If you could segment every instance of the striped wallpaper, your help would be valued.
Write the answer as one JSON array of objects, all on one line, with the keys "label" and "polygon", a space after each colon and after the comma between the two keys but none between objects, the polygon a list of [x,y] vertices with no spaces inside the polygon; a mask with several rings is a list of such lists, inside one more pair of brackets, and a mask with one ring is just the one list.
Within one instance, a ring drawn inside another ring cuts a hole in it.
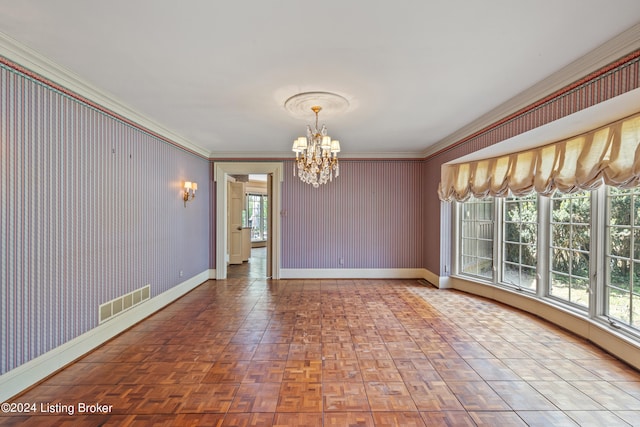
[{"label": "striped wallpaper", "polygon": [[[211,162],[68,93],[0,64],[0,346],[0,375],[76,337],[97,325],[97,305],[150,283],[152,297],[215,265],[215,187],[211,181]],[[292,161],[285,161],[285,174],[282,186],[282,269],[344,268],[424,268],[446,276],[447,248],[441,245],[441,227],[446,227],[442,236],[451,236],[437,194],[441,164],[639,87],[638,54],[490,126],[423,160],[341,160],[341,177],[315,190],[292,175]],[[184,180],[198,181],[198,197],[183,208],[180,188]]]},{"label": "striped wallpaper", "polygon": [[[2,65],[0,73],[0,375],[88,331],[97,325],[99,304],[150,283],[152,297],[209,268],[209,194],[210,168],[208,160],[196,156],[66,94]],[[196,181],[199,185],[198,197],[184,208],[180,188],[184,180]]]},{"label": "striped wallpaper", "polygon": [[[440,241],[441,233],[450,237],[450,226],[441,222],[440,211],[441,203],[438,198],[437,190],[440,179],[440,168],[442,164],[450,161],[569,115],[640,87],[640,51],[635,51],[615,62],[583,78],[480,131],[451,145],[426,159],[425,204],[425,215],[427,219],[426,234]],[[441,253],[437,246],[426,245],[425,250],[424,267],[433,272],[437,272],[441,275],[448,275],[450,271],[445,271],[445,267],[448,263],[448,256]]]},{"label": "striped wallpaper", "polygon": [[316,189],[292,175],[293,161],[285,162],[285,175],[282,189],[282,267],[291,269],[340,268],[421,268],[423,260],[422,246],[424,225],[422,206],[423,190],[421,183],[423,166],[421,161],[390,160],[386,161],[355,161],[341,160],[340,176],[331,182]]}]

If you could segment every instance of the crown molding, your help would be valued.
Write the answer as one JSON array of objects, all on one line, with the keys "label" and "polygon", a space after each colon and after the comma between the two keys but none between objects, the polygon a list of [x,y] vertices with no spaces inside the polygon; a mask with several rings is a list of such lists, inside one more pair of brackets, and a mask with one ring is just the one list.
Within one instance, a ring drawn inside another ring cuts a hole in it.
[{"label": "crown molding", "polygon": [[586,76],[599,70],[640,48],[640,23],[638,23],[580,58],[571,63],[490,111],[431,146],[422,152],[421,156],[426,158],[446,149],[450,146],[482,130],[504,118],[521,110],[525,109],[533,103],[566,87]]},{"label": "crown molding", "polygon": [[14,68],[30,77],[104,112],[111,115],[140,129],[155,135],[172,144],[205,158],[209,157],[210,151],[198,146],[176,133],[167,129],[148,117],[128,106],[111,95],[99,89],[87,82],[70,70],[63,67],[8,36],[0,32],[0,61],[10,67]]},{"label": "crown molding", "polygon": [[[282,161],[295,160],[295,155],[292,151],[276,152],[219,152],[217,151],[211,154],[210,160],[220,161],[229,160],[261,160],[276,159]],[[339,160],[383,159],[423,159],[424,157],[421,152],[347,152],[339,154]]]}]

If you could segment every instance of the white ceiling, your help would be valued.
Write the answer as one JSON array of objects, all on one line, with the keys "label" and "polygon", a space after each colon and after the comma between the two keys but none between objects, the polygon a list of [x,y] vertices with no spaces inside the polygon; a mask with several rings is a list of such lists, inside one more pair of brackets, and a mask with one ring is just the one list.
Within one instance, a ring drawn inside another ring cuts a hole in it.
[{"label": "white ceiling", "polygon": [[242,1],[176,0],[0,0],[0,31],[77,75],[83,80],[214,156],[290,156],[291,143],[314,120],[311,110],[307,118],[293,117],[284,107],[285,100],[301,91],[330,91],[341,95],[351,102],[347,113],[320,117],[334,139],[340,139],[344,155],[415,156],[487,113],[640,21],[640,1],[636,0],[434,0],[327,0],[316,2],[300,0]]}]

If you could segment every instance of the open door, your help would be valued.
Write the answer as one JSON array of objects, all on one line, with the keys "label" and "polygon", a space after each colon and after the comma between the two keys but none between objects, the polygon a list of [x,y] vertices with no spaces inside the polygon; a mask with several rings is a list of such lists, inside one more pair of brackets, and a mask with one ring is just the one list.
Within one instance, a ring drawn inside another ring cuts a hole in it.
[{"label": "open door", "polygon": [[243,260],[242,243],[242,213],[244,205],[244,184],[241,182],[229,182],[229,200],[228,204],[229,220],[228,222],[229,226],[228,230],[229,242],[229,264],[242,264]]}]

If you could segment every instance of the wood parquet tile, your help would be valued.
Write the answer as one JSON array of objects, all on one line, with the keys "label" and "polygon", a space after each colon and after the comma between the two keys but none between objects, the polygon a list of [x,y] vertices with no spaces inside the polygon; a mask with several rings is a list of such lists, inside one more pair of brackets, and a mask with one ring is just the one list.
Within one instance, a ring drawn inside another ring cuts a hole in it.
[{"label": "wood parquet tile", "polygon": [[350,382],[325,382],[323,385],[323,403],[324,411],[339,412],[362,411],[367,412],[371,410],[364,384],[361,382],[348,383]]},{"label": "wood parquet tile", "polygon": [[438,411],[436,412],[421,412],[422,417],[427,427],[450,427],[454,426],[467,427],[475,427],[476,425],[467,411]]},{"label": "wood parquet tile", "polygon": [[365,382],[365,387],[369,402],[372,411],[416,411],[417,409],[413,400],[404,382]]},{"label": "wood parquet tile", "polygon": [[476,381],[454,382],[447,382],[449,387],[456,396],[465,409],[469,411],[506,411],[511,409],[507,404],[485,381]]},{"label": "wood parquet tile", "polygon": [[322,384],[318,382],[283,382],[280,388],[280,392],[277,407],[277,412],[322,412]]},{"label": "wood parquet tile", "polygon": [[566,381],[529,381],[529,384],[554,404],[558,408],[565,411],[581,411],[579,410],[593,411],[605,409],[601,405],[579,390]]},{"label": "wood parquet tile", "polygon": [[485,426],[489,427],[502,426],[521,426],[525,427],[528,425],[516,414],[518,413],[502,411],[492,411],[488,412],[482,411],[477,412],[470,412],[471,417],[477,426]]},{"label": "wood parquet tile", "polygon": [[112,411],[99,413],[0,414],[0,425],[53,426],[339,426],[588,426],[640,425],[640,373],[582,339],[531,315],[472,295],[421,286],[413,280],[306,280],[272,281],[233,273],[226,281],[209,281],[16,398],[12,401],[74,404],[89,402],[112,405]]},{"label": "wood parquet tile", "polygon": [[528,426],[535,427],[547,427],[551,426],[556,427],[575,427],[579,425],[574,421],[564,412],[557,410],[551,411],[518,411],[517,413]]},{"label": "wood parquet tile", "polygon": [[276,410],[280,388],[280,383],[255,383],[251,384],[241,384],[237,391],[229,411],[235,413],[270,412],[274,413]]}]

